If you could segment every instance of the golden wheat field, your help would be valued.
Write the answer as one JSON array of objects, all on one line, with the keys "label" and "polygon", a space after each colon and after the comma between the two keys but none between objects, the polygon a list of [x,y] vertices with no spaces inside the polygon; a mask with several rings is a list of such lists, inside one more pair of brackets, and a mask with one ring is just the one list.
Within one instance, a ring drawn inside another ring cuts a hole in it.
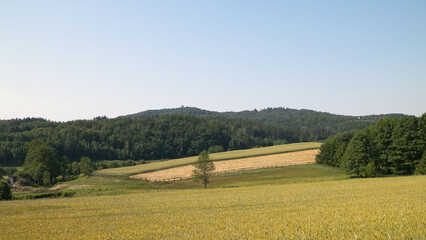
[{"label": "golden wheat field", "polygon": [[[215,168],[215,173],[243,170],[244,169],[253,169],[269,167],[297,165],[314,163],[316,154],[320,151],[316,149],[314,150],[309,150],[293,152],[262,156],[245,158],[233,160],[227,160],[214,162]],[[132,176],[130,178],[138,179],[159,180],[163,179],[190,178],[194,167],[190,165],[179,167],[140,174]]]},{"label": "golden wheat field", "polygon": [[[224,160],[235,159],[259,156],[282,153],[305,150],[312,149],[318,149],[321,145],[321,143],[313,142],[306,142],[302,143],[296,143],[280,145],[258,148],[231,151],[216,153],[211,154],[211,158],[215,161],[220,160]],[[154,171],[192,164],[197,161],[198,156],[176,159],[164,161],[158,161],[146,164],[133,166],[116,168],[106,169],[95,171],[95,175],[128,176],[146,172],[150,172]]]},{"label": "golden wheat field", "polygon": [[341,181],[250,187],[232,189],[182,190],[162,191],[158,192],[150,191],[127,195],[22,201],[8,201],[0,202],[0,239],[426,239],[426,176],[405,177],[345,180]]}]

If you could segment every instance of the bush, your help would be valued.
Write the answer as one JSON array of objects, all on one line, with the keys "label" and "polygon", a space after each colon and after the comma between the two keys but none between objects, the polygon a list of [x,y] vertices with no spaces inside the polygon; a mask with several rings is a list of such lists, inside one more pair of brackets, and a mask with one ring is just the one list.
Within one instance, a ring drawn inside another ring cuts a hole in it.
[{"label": "bush", "polygon": [[53,198],[70,197],[74,195],[75,193],[76,192],[66,190],[68,191],[47,192],[39,193],[34,193],[18,195],[14,196],[14,199],[17,200],[27,200],[34,199],[49,198]]},{"label": "bush", "polygon": [[416,165],[415,174],[424,175],[426,175],[426,151],[425,151],[422,158],[419,163],[419,164]]},{"label": "bush", "polygon": [[223,152],[224,150],[225,149],[221,146],[217,145],[213,146],[210,146],[208,150],[208,152],[209,154],[214,153]]},{"label": "bush", "polygon": [[144,164],[147,162],[143,159],[140,159],[139,162],[138,160],[136,164],[139,165]]},{"label": "bush", "polygon": [[34,184],[30,179],[24,178],[20,178],[20,179],[16,181],[15,185],[20,186],[30,186]]},{"label": "bush", "polygon": [[3,181],[0,181],[0,200],[10,200],[12,197],[10,186],[8,185],[9,184]]},{"label": "bush", "polygon": [[376,166],[375,166],[373,162],[371,162],[367,164],[365,168],[365,177],[374,177],[378,176],[378,170]]},{"label": "bush", "polygon": [[18,168],[16,167],[4,167],[3,169],[5,173],[6,176],[11,176],[15,175],[18,171]]}]

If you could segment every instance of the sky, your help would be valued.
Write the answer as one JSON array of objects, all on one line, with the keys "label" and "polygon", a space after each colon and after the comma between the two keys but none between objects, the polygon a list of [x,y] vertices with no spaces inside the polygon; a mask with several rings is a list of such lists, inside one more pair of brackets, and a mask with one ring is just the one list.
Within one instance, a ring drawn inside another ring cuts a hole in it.
[{"label": "sky", "polygon": [[426,111],[426,1],[361,0],[353,1],[252,1],[248,0],[182,1],[77,0],[73,1],[12,1],[0,0],[0,119],[40,117],[56,121],[91,119],[98,116],[115,117],[151,109],[171,108],[189,106],[216,111],[236,111],[280,107],[314,110],[346,115],[362,115],[392,113],[401,113],[419,116]]}]

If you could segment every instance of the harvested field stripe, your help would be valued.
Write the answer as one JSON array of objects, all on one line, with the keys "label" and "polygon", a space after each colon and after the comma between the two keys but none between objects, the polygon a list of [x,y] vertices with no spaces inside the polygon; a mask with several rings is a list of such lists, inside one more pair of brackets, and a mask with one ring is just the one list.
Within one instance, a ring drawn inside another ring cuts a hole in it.
[{"label": "harvested field stripe", "polygon": [[[218,173],[244,170],[271,167],[278,167],[293,165],[298,165],[314,163],[315,161],[315,156],[319,150],[304,150],[306,151],[301,151],[256,157],[245,158],[234,160],[219,161],[214,163],[216,168],[215,173]],[[170,181],[190,178],[192,171],[195,168],[191,165],[188,165],[169,169],[135,175],[130,177],[136,179],[144,179],[152,181]]]},{"label": "harvested field stripe", "polygon": [[[218,153],[211,154],[212,161],[216,161],[227,160],[261,156],[283,153],[285,153],[313,149],[318,149],[321,145],[321,143],[311,142],[306,143],[299,143],[280,145],[273,146],[267,147],[242,150],[230,151]],[[160,161],[147,164],[140,165],[127,167],[118,168],[106,169],[95,171],[94,175],[117,176],[128,176],[137,174],[150,172],[182,166],[189,165],[193,163],[197,160],[197,156],[193,156],[195,157],[190,157],[165,161]]]}]

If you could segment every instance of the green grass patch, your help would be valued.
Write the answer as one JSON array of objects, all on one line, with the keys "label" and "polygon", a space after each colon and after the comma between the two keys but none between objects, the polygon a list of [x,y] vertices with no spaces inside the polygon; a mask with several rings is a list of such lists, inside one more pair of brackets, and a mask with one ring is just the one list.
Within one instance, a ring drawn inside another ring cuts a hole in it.
[{"label": "green grass patch", "polygon": [[[306,143],[299,143],[279,145],[267,147],[242,150],[231,151],[216,153],[210,155],[213,161],[227,160],[243,158],[260,156],[276,154],[290,152],[306,150],[312,149],[316,149],[320,147],[321,143],[313,142]],[[192,164],[196,161],[198,156],[183,158],[164,161],[159,161],[141,165],[118,168],[105,169],[101,170],[95,171],[95,175],[104,176],[108,175],[113,176],[128,176],[141,173],[149,172],[181,166]]]},{"label": "green grass patch", "polygon": [[31,193],[17,194],[13,195],[13,200],[26,200],[31,199],[50,198],[70,197],[72,196],[76,193],[75,192],[70,190],[65,190],[63,191],[49,191],[38,193]]},{"label": "green grass patch", "polygon": [[[267,185],[288,184],[327,181],[335,181],[349,178],[337,168],[315,164],[308,165],[290,166],[275,168],[270,168],[233,172],[211,176],[210,182],[207,188],[226,188]],[[75,196],[88,196],[115,195],[137,193],[145,191],[160,190],[189,189],[199,189],[203,188],[202,184],[192,179],[188,179],[179,181],[167,182],[153,182],[131,179],[121,176],[93,176],[91,177],[81,177],[75,180],[67,182],[68,187],[77,186],[88,186],[83,188],[72,189],[76,192]]]}]

